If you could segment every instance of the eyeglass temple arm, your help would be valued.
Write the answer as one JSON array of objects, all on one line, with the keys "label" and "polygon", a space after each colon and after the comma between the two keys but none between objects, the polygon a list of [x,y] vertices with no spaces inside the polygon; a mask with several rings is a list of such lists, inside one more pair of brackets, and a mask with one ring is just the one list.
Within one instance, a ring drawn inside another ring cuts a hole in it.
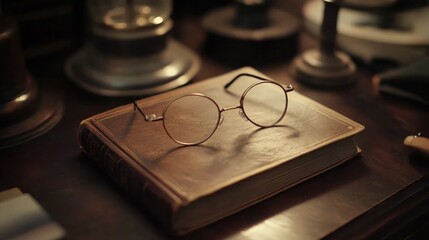
[{"label": "eyeglass temple arm", "polygon": [[243,76],[253,77],[254,78],[264,81],[268,81],[268,79],[258,76],[251,74],[246,73],[242,73],[238,75],[231,80],[231,81],[224,85],[224,89],[226,89],[230,86],[238,79]]},{"label": "eyeglass temple arm", "polygon": [[[262,81],[271,81],[271,80],[255,75],[246,73],[242,73],[233,78],[231,81],[224,85],[224,89],[226,90],[238,79],[243,76],[246,76],[255,78]],[[287,92],[293,91],[294,89],[292,85],[286,85],[280,84],[284,89]]]},{"label": "eyeglass temple arm", "polygon": [[156,121],[161,120],[164,118],[161,116],[157,116],[154,114],[146,115],[141,109],[138,105],[136,101],[133,102],[134,111],[136,111],[136,110],[143,116],[145,121]]}]

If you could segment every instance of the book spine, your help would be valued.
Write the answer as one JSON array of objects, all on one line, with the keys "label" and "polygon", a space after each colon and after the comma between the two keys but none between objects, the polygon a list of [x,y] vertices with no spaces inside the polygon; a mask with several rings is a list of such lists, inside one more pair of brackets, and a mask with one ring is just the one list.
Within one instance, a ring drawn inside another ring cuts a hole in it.
[{"label": "book spine", "polygon": [[116,151],[103,142],[99,133],[95,133],[92,127],[88,126],[88,123],[81,123],[79,131],[79,140],[82,152],[86,154],[97,165],[99,169],[104,172],[130,197],[140,203],[140,205],[160,222],[168,229],[172,230],[172,219],[173,211],[169,204],[156,189],[156,187],[146,178],[140,174]]}]

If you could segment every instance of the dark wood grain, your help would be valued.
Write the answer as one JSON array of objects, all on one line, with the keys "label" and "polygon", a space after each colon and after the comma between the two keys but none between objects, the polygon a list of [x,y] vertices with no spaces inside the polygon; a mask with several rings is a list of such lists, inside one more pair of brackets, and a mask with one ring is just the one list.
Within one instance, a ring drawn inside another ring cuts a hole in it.
[{"label": "dark wood grain", "polygon": [[[414,154],[402,144],[405,136],[417,133],[429,134],[429,111],[427,107],[403,100],[381,95],[375,90],[371,80],[373,74],[366,66],[359,66],[359,79],[357,84],[342,90],[323,91],[306,87],[292,79],[288,73],[289,61],[284,63],[255,68],[271,77],[282,82],[294,84],[296,90],[345,115],[366,126],[366,130],[356,141],[362,149],[362,154],[349,162],[232,216],[185,236],[186,239],[215,239],[228,237],[242,239],[285,239],[342,238],[382,237],[401,238],[408,236],[422,236],[426,232],[419,227],[428,222],[429,180],[429,162]],[[0,190],[17,187],[33,196],[65,229],[70,239],[156,239],[171,238],[149,215],[130,199],[104,175],[93,166],[81,155],[77,139],[78,126],[81,120],[114,107],[130,103],[133,98],[108,98],[93,95],[82,90],[66,79],[63,69],[67,55],[60,55],[29,63],[29,70],[42,87],[50,87],[61,93],[65,109],[64,117],[55,128],[38,138],[18,146],[0,151]],[[185,13],[176,14],[174,36],[198,53],[202,60],[202,69],[193,81],[198,81],[230,71],[232,68],[210,59],[201,51],[205,37],[204,30],[200,24],[201,14],[186,14],[187,10],[192,13],[199,12],[189,7],[193,1],[184,1],[190,5],[178,8]],[[289,1],[280,1],[279,6],[297,15],[302,4],[299,0]],[[303,31],[300,36],[300,50],[317,46],[317,41]]]}]

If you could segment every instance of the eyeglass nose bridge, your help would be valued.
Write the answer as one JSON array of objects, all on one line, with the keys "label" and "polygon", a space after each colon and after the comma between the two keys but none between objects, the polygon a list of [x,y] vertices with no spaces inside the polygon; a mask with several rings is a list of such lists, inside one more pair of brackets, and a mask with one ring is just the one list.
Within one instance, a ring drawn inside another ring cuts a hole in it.
[{"label": "eyeglass nose bridge", "polygon": [[[248,121],[248,120],[244,113],[243,109],[241,105],[233,105],[235,106],[231,106],[225,107],[220,109],[220,113],[223,113],[221,112],[237,109],[241,109],[239,110],[239,114],[244,120]],[[222,119],[223,121],[223,116]]]},{"label": "eyeglass nose bridge", "polygon": [[227,111],[235,109],[242,109],[242,106],[238,105],[234,105],[236,106],[231,106],[225,107],[220,110],[221,113],[225,111]]}]

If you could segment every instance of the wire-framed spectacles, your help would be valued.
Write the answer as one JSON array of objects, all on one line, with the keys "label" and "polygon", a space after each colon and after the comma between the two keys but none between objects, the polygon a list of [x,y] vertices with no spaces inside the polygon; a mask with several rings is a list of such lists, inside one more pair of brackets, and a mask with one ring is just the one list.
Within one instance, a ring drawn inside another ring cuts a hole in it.
[{"label": "wire-framed spectacles", "polygon": [[262,77],[246,73],[242,73],[233,78],[231,81],[224,85],[224,89],[228,91],[228,88],[236,81],[242,79],[250,79],[258,81],[250,85],[242,94],[238,105],[234,105],[225,107],[220,107],[216,101],[206,95],[199,93],[191,93],[180,96],[172,100],[165,105],[161,117],[154,114],[145,114],[135,101],[133,102],[134,110],[140,113],[146,122],[163,121],[163,126],[165,131],[171,139],[177,143],[184,145],[195,145],[203,143],[210,138],[221,125],[223,121],[223,112],[235,109],[239,109],[239,115],[244,119],[249,121],[255,125],[262,128],[271,127],[280,122],[284,117],[286,113],[288,105],[288,98],[287,93],[294,90],[293,85],[284,85]]}]

